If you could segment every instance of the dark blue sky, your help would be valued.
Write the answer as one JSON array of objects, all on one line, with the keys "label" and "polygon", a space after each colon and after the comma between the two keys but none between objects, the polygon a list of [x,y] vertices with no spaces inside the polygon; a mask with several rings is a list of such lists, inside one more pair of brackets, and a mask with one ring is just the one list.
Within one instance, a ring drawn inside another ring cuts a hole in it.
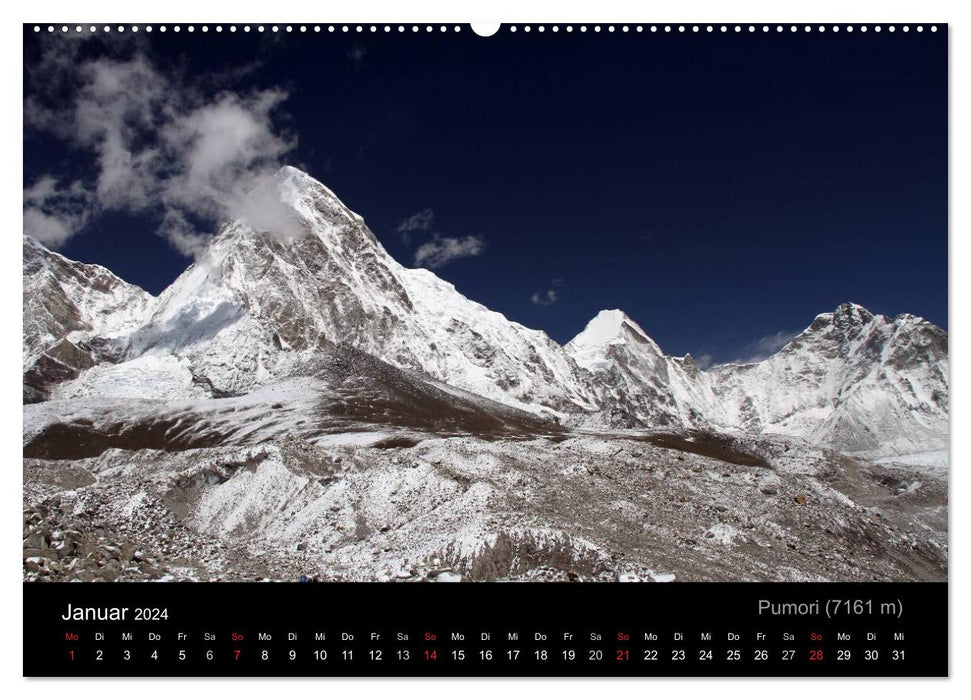
[{"label": "dark blue sky", "polygon": [[[947,328],[947,33],[768,33],[508,33],[480,39],[466,28],[458,34],[215,34],[141,34],[137,44],[159,68],[198,77],[240,69],[235,85],[240,88],[283,86],[290,95],[278,110],[277,125],[298,140],[287,162],[309,171],[363,217],[392,255],[409,266],[422,234],[405,243],[396,231],[400,220],[428,208],[434,211],[434,231],[449,237],[479,236],[486,250],[436,270],[468,296],[565,343],[601,308],[624,308],[668,353],[707,355],[720,362],[753,354],[760,338],[804,328],[816,314],[853,300],[883,314],[916,313]],[[103,265],[157,294],[190,263],[154,232],[159,222],[148,216],[113,214],[92,220],[60,249],[67,256]],[[25,186],[49,171],[84,173],[92,156],[49,135],[25,133]],[[132,41],[113,36],[85,40],[81,55],[131,55]],[[53,39],[25,29],[26,96],[38,88],[29,68]],[[530,299],[555,288],[557,302],[543,306]]]}]

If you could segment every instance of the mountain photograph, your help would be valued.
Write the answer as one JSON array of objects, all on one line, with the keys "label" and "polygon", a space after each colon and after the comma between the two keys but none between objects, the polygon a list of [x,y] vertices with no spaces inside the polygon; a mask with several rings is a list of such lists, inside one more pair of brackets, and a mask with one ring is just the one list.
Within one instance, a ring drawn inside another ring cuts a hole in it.
[{"label": "mountain photograph", "polygon": [[[949,367],[947,322],[946,85],[934,72],[942,45],[931,37],[880,37],[866,53],[836,37],[809,37],[853,66],[804,104],[798,74],[815,69],[812,52],[780,52],[773,37],[551,37],[541,56],[523,36],[484,38],[459,31],[413,38],[390,27],[388,36],[37,36],[25,30],[25,165],[23,251],[23,575],[25,581],[619,581],[943,581],[948,575]],[[776,93],[754,99],[746,80],[771,81],[785,74]],[[647,73],[654,93],[635,96],[621,86]],[[896,41],[921,42],[914,57],[894,58]],[[908,89],[914,98],[889,117],[881,110]],[[869,134],[868,155],[850,152],[859,128]],[[711,106],[701,109],[692,86],[705,88]]]}]

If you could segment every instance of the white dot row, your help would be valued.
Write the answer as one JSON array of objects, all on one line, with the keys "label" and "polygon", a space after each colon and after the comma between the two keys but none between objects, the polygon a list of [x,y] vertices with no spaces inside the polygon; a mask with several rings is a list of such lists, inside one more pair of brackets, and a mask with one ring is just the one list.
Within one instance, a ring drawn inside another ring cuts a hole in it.
[{"label": "white dot row", "polygon": [[[878,33],[885,30],[892,33],[896,31],[909,32],[913,29],[918,32],[926,31],[924,25],[875,25],[871,27],[867,25],[816,25],[760,25],[637,25],[577,26],[521,26],[511,25],[504,28],[513,33],[519,31],[544,33],[548,30],[554,33],[562,31],[569,33],[576,31],[583,33],[588,31],[627,32],[701,33],[756,32],[816,32],[823,33],[829,31],[836,33],[843,31],[849,33],[856,31],[864,33],[871,30]],[[460,26],[404,25],[325,25],[254,25],[230,26],[186,25],[185,31],[192,33],[198,30],[205,33],[210,31],[249,32],[309,32],[348,33],[407,32],[417,33],[423,30],[428,34],[437,30],[443,33],[452,30],[457,33],[463,30]],[[59,31],[63,33],[83,33],[86,28],[89,33],[118,31],[118,33],[143,31],[151,33],[154,26],[148,25],[89,26],[47,25],[46,32],[53,33]],[[184,28],[179,25],[170,26],[163,25],[158,27],[158,31],[163,33],[170,29],[177,34]],[[33,30],[38,33],[46,29],[40,25],[34,25]],[[928,31],[937,32],[939,27],[931,25]]]},{"label": "white dot row", "polygon": [[[396,30],[403,33],[407,31],[418,32],[423,30],[430,33],[437,29],[443,33],[452,29],[456,33],[462,30],[460,26],[449,27],[443,25],[439,27],[428,25],[420,27],[416,25],[407,26],[399,25],[395,27],[388,25],[381,27],[374,25],[367,26],[329,25],[272,25],[268,26],[260,25],[227,26],[217,25],[211,27],[207,25],[198,26],[190,25],[184,27],[179,25],[169,26],[163,25],[156,28],[160,32],[172,31],[178,33],[184,30],[191,33],[197,30],[205,33],[211,30],[217,32],[230,31],[255,32],[298,32],[305,33],[309,31],[319,33],[323,31],[331,33],[339,32],[348,33],[352,32],[361,33],[367,31],[374,33],[383,30],[386,34]],[[73,26],[64,25],[60,26],[48,25],[45,31],[52,33],[59,31],[63,33],[73,32],[81,33],[86,30],[91,33],[115,31],[121,33],[127,31],[136,32],[140,31],[151,32],[155,29],[150,25],[141,26],[135,25],[128,27],[121,25],[114,27],[110,25],[99,26],[95,25],[86,26],[78,25]],[[33,28],[34,32],[42,32],[46,28],[36,24]]]},{"label": "white dot row", "polygon": [[[794,33],[799,31],[824,33],[830,31],[837,33],[843,31],[851,33],[856,29],[861,32],[866,32],[870,29],[878,33],[885,29],[892,33],[899,29],[904,32],[910,32],[912,28],[921,33],[926,29],[923,25],[886,25],[875,25],[871,27],[860,25],[856,28],[852,25],[807,25],[803,26],[793,25],[652,25],[619,26],[608,25],[606,31],[639,32],[649,31],[653,33],[661,32],[698,33],[704,32],[711,33],[717,32],[726,33],[732,31],[739,33],[745,31],[752,33],[759,31],[766,33],[773,31],[781,33],[787,31]],[[584,32],[591,31],[600,32],[605,28],[598,25],[591,27],[580,25],[577,31]],[[567,32],[574,32],[574,27],[568,25],[563,29]],[[534,28],[525,25],[521,30],[528,33]],[[547,31],[544,26],[537,26],[535,31],[542,32]],[[509,31],[515,33],[518,28],[514,25],[508,27]],[[551,31],[556,32],[560,31],[560,26],[551,26]],[[931,32],[938,32],[938,27],[933,25],[929,27]]]}]

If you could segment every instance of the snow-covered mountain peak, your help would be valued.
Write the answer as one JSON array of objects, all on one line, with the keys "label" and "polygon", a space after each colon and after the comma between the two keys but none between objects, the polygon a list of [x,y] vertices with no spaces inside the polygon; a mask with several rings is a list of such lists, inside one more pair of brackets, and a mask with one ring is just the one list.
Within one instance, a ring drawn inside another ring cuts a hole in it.
[{"label": "snow-covered mountain peak", "polygon": [[[358,215],[345,206],[331,190],[306,173],[292,166],[285,166],[264,178],[243,197],[235,209],[235,218],[224,223],[195,262],[162,294],[155,316],[155,322],[169,323],[177,316],[185,318],[187,304],[204,314],[231,301],[233,305],[254,307],[249,302],[266,296],[266,285],[275,281],[292,292],[308,284],[308,278],[319,281],[324,277],[344,290],[350,288],[367,295],[367,287],[396,286],[386,268],[395,264]],[[404,292],[398,288],[393,295],[400,299]]]},{"label": "snow-covered mountain peak", "polygon": [[292,182],[297,186],[301,188],[319,186],[323,186],[321,183],[304,171],[291,165],[284,165],[275,173],[275,178],[282,181],[284,180]]},{"label": "snow-covered mountain peak", "polygon": [[[900,356],[902,348],[911,348],[925,359],[935,364],[947,358],[947,333],[929,321],[911,314],[902,314],[892,318],[879,314],[874,314],[858,304],[844,303],[834,311],[818,315],[804,331],[794,337],[791,342],[777,354],[784,358],[808,353],[826,358],[858,356],[869,362],[885,362],[892,356]],[[902,354],[909,358],[909,351]]]},{"label": "snow-covered mountain peak", "polygon": [[761,364],[781,363],[789,367],[798,358],[849,361],[851,366],[863,371],[873,366],[886,363],[890,358],[905,356],[904,364],[913,361],[910,351],[901,352],[905,347],[921,355],[919,362],[939,363],[947,358],[947,333],[928,321],[912,314],[902,314],[892,318],[872,312],[859,304],[843,303],[836,310],[818,315],[806,329],[797,335],[773,356],[766,359]]},{"label": "snow-covered mountain peak", "polygon": [[662,355],[661,350],[642,328],[621,310],[601,310],[587,325],[584,330],[569,342],[566,348],[578,364],[591,370],[595,370],[601,367],[607,359],[611,347],[623,345],[644,346],[644,350],[654,355]]},{"label": "snow-covered mountain peak", "polygon": [[363,221],[362,217],[353,212],[325,185],[300,169],[288,165],[280,168],[272,178],[272,182],[283,202],[298,209],[310,203],[318,209],[341,215],[356,221]]},{"label": "snow-covered mountain peak", "polygon": [[673,357],[672,359],[679,361],[685,370],[693,374],[703,371],[702,367],[691,353],[686,353],[682,358]]},{"label": "snow-covered mountain peak", "polygon": [[[91,312],[100,316],[108,316],[113,306],[121,307],[137,298],[139,307],[143,308],[151,303],[154,297],[137,286],[124,281],[106,268],[100,265],[75,261],[51,250],[29,235],[23,235],[24,285],[24,299],[40,290],[41,285],[55,285],[66,294],[72,295],[71,299],[87,307],[95,307]],[[111,326],[106,320],[103,326]]]},{"label": "snow-covered mountain peak", "polygon": [[833,325],[842,328],[860,328],[868,326],[876,326],[897,327],[906,326],[923,327],[927,326],[940,330],[936,325],[920,316],[909,313],[903,313],[893,317],[886,316],[882,314],[876,314],[861,305],[853,303],[843,303],[835,311],[818,316],[816,320],[823,319]]},{"label": "snow-covered mountain peak", "polygon": [[525,328],[470,300],[431,271],[408,269],[391,258],[360,217],[351,211],[325,186],[296,168],[283,168],[252,192],[248,207],[253,211],[225,224],[203,254],[160,297],[148,322],[131,334],[125,347],[126,358],[173,355],[180,365],[190,368],[194,384],[209,387],[213,395],[239,394],[314,366],[318,352],[330,353],[335,346],[347,346],[402,369],[419,372],[457,388],[536,413],[566,414],[595,408],[595,393],[581,369],[545,333]]},{"label": "snow-covered mountain peak", "polygon": [[25,261],[35,258],[47,250],[41,243],[31,236],[27,234],[23,234],[23,249]]},{"label": "snow-covered mountain peak", "polygon": [[820,444],[830,444],[849,451],[917,451],[946,444],[948,394],[947,333],[933,324],[916,316],[904,315],[892,318],[873,313],[857,304],[846,304],[816,317],[810,326],[775,354],[758,363],[746,365],[724,365],[712,369],[715,390],[725,408],[726,423],[769,432],[805,436]]},{"label": "snow-covered mountain peak", "polygon": [[621,310],[601,310],[587,325],[583,331],[575,337],[571,343],[588,346],[600,346],[624,343],[633,337],[643,342],[653,342],[640,326]]},{"label": "snow-covered mountain peak", "polygon": [[[285,245],[308,236],[315,236],[330,246],[363,245],[376,249],[381,247],[364,225],[363,218],[345,206],[330,189],[306,173],[291,166],[284,166],[272,175],[262,179],[235,206],[235,219],[224,226],[209,249],[223,247],[245,237],[261,234],[266,240]],[[211,249],[208,257],[213,257]]]},{"label": "snow-covered mountain peak", "polygon": [[564,347],[577,364],[592,373],[601,389],[601,403],[606,424],[628,428],[643,425],[663,427],[697,425],[701,420],[693,404],[706,401],[692,384],[701,381],[701,392],[706,391],[700,370],[691,358],[668,358],[638,324],[620,310],[604,310],[591,320],[583,331]]},{"label": "snow-covered mountain peak", "polygon": [[842,304],[833,311],[820,314],[816,316],[812,323],[807,329],[807,331],[829,328],[834,328],[844,332],[852,332],[868,325],[877,317],[866,308],[856,303],[847,302]]}]

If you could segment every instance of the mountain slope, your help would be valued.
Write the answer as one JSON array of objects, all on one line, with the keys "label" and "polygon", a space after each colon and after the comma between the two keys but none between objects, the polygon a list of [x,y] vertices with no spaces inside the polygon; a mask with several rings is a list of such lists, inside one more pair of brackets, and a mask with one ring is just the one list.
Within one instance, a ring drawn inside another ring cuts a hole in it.
[{"label": "mountain slope", "polygon": [[416,373],[401,370],[345,345],[320,352],[304,376],[271,382],[243,396],[218,398],[147,397],[121,399],[107,395],[48,401],[24,407],[24,456],[46,459],[80,459],[96,456],[111,448],[175,451],[206,447],[260,444],[268,441],[295,438],[319,445],[346,440],[368,444],[389,442],[391,447],[418,441],[429,435],[475,435],[491,439],[540,435],[562,435],[562,431],[530,414],[433,381]]},{"label": "mountain slope", "polygon": [[690,357],[676,358],[665,355],[657,344],[632,320],[621,310],[606,310],[601,312],[563,349],[582,367],[594,374],[599,390],[601,412],[598,420],[607,426],[631,428],[642,427],[707,427],[714,401],[707,375],[701,371]]},{"label": "mountain slope", "polygon": [[721,365],[702,372],[690,357],[668,357],[638,326],[620,311],[603,311],[564,348],[582,366],[594,373],[602,387],[603,423],[625,427],[670,426],[789,435],[845,451],[896,454],[946,448],[948,435],[948,350],[946,333],[927,321],[908,314],[892,319],[871,313],[857,304],[843,304],[836,311],[819,315],[812,324],[777,353],[758,363]]},{"label": "mountain slope", "polygon": [[819,315],[810,326],[776,354],[757,364],[719,366],[710,371],[717,393],[724,402],[730,423],[744,429],[802,436],[820,444],[831,445],[841,450],[897,453],[946,448],[948,433],[948,334],[926,320],[906,314],[893,318],[873,314],[857,304],[843,304],[833,312]]},{"label": "mountain slope", "polygon": [[24,402],[46,399],[50,385],[75,377],[81,371],[106,358],[102,351],[103,339],[126,334],[140,325],[154,302],[154,297],[136,286],[126,283],[103,267],[72,261],[49,250],[32,238],[23,236],[23,350]]},{"label": "mountain slope", "polygon": [[405,269],[388,255],[359,217],[341,204],[328,189],[300,171],[284,167],[273,184],[277,203],[287,216],[276,216],[272,229],[256,229],[240,220],[226,224],[201,258],[162,293],[150,319],[129,337],[121,351],[131,358],[147,355],[172,355],[187,361],[196,380],[210,384],[215,395],[238,395],[271,380],[290,375],[326,343],[348,345],[403,369],[422,371],[443,382],[510,405],[536,412],[568,412],[593,407],[593,396],[581,371],[545,333],[525,328],[467,299],[429,271]]}]

